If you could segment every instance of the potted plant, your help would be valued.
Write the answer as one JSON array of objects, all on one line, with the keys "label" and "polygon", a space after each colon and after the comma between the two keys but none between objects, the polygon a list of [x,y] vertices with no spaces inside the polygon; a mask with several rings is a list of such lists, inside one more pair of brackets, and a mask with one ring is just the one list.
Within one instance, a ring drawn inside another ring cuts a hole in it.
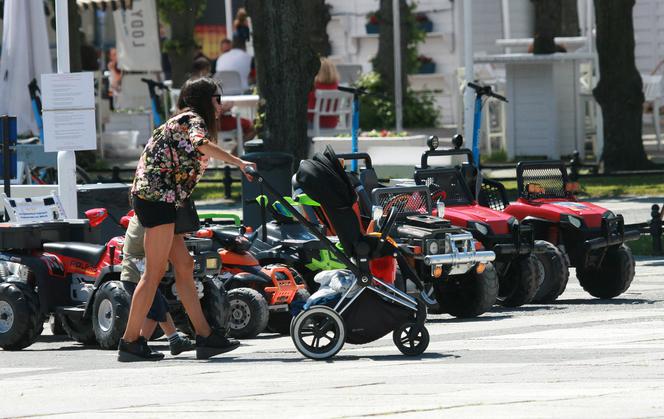
[{"label": "potted plant", "polygon": [[435,73],[436,69],[436,64],[431,57],[423,55],[418,55],[418,61],[420,65],[418,71],[419,74],[428,74]]},{"label": "potted plant", "polygon": [[415,13],[415,18],[418,28],[424,32],[432,32],[433,30],[433,23],[428,17],[425,13],[417,13],[416,15]]},{"label": "potted plant", "polygon": [[378,10],[367,14],[367,22],[365,25],[366,30],[367,34],[377,34],[379,33],[379,29],[380,19]]}]

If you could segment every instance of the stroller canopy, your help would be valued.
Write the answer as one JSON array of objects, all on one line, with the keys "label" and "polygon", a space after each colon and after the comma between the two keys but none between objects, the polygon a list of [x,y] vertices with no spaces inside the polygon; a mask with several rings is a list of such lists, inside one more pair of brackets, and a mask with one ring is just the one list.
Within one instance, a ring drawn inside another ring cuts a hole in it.
[{"label": "stroller canopy", "polygon": [[362,229],[358,214],[354,208],[357,204],[357,195],[348,177],[332,148],[329,145],[323,153],[316,153],[313,158],[302,161],[296,174],[296,181],[304,192],[319,203],[325,212],[348,256],[354,256],[354,247],[360,240],[362,236]]}]

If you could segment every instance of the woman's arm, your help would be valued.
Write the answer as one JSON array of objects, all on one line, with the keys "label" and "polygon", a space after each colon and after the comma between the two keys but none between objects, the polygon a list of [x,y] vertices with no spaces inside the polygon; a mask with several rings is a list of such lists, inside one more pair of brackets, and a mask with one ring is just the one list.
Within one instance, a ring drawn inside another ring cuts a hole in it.
[{"label": "woman's arm", "polygon": [[205,144],[198,147],[198,150],[205,155],[225,162],[237,166],[244,174],[245,170],[245,167],[249,165],[255,167],[255,163],[245,161],[229,153],[221,148],[217,144],[210,142]]}]

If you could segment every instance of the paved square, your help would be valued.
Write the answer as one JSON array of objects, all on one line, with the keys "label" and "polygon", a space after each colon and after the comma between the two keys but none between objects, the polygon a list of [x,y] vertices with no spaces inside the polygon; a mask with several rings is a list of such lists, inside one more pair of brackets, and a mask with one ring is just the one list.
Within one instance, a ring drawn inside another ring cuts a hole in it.
[{"label": "paved square", "polygon": [[[335,359],[323,362],[306,360],[296,351],[289,337],[267,335],[244,342],[240,349],[207,362],[195,360],[191,352],[153,364],[118,364],[115,352],[86,348],[59,336],[44,335],[35,345],[21,352],[0,352],[0,416],[52,415],[66,417],[121,417],[131,415],[142,417],[242,417],[335,418],[358,417],[565,417],[663,417],[664,409],[664,259],[642,259],[637,262],[637,276],[627,293],[611,301],[594,300],[580,288],[572,270],[567,290],[554,305],[529,305],[516,309],[497,308],[473,321],[456,320],[446,315],[430,316],[428,324],[432,342],[424,355],[415,359],[401,356],[392,343],[391,336],[365,346],[346,345]],[[153,343],[157,349],[168,351],[164,340]]]}]

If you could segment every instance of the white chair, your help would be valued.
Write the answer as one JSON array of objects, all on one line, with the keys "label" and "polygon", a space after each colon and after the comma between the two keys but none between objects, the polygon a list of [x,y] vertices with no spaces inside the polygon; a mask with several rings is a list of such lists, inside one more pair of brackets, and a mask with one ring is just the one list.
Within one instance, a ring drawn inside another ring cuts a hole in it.
[{"label": "white chair", "polygon": [[241,95],[245,93],[245,91],[242,86],[242,80],[240,74],[236,71],[219,71],[214,74],[213,78],[221,82],[222,86],[222,90],[224,95]]},{"label": "white chair", "polygon": [[660,115],[660,109],[662,106],[662,75],[647,75],[643,74],[641,75],[643,82],[643,90],[646,102],[652,104],[653,121],[658,151],[661,150],[661,138]]},{"label": "white chair", "polygon": [[355,64],[340,64],[335,66],[336,67],[340,77],[339,84],[354,84],[361,77],[362,73],[362,66]]},{"label": "white chair", "polygon": [[[353,98],[352,94],[335,90],[315,90],[316,99],[314,108],[308,110],[308,114],[313,114],[313,127],[308,136],[315,137],[321,136],[321,133],[333,135],[343,132],[349,132],[351,125],[352,103]],[[324,116],[331,116],[329,117],[339,116],[339,121],[335,128],[320,128],[320,118]]]}]

